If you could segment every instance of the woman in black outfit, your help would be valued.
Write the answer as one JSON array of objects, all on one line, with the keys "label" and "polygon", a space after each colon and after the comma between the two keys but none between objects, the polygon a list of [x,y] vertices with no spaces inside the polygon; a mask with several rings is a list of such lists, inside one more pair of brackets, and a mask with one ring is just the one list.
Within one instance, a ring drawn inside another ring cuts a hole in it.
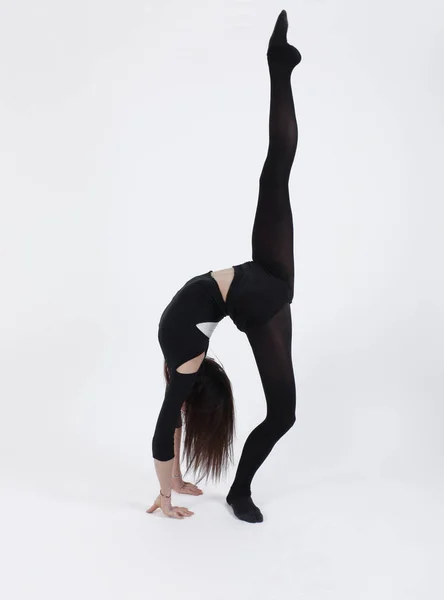
[{"label": "woman in black outfit", "polygon": [[250,487],[253,477],[276,443],[294,424],[296,417],[296,390],[291,351],[292,327],[290,306],[294,291],[293,223],[288,184],[298,139],[298,132],[291,86],[291,73],[302,58],[298,50],[287,42],[288,19],[284,9],[278,17],[268,45],[267,56],[271,85],[268,153],[260,176],[259,195],[252,233],[252,260],[233,266],[227,294],[223,294],[223,286],[213,271],[202,273],[185,282],[162,313],[159,325],[159,342],[163,352],[166,389],[152,443],[153,455],[161,489],[160,494],[148,512],[161,508],[166,515],[179,519],[194,514],[185,507],[171,507],[171,490],[197,495],[203,492],[195,486],[173,478],[173,460],[178,464],[176,435],[181,426],[181,409],[184,415],[186,432],[185,445],[189,466],[200,467],[207,476],[220,477],[231,451],[234,426],[234,408],[230,382],[222,367],[206,356],[210,337],[216,326],[225,316],[229,316],[239,330],[247,335],[259,372],[267,404],[266,418],[250,434],[246,440],[234,480],[226,499],[237,517],[248,522],[263,522],[262,513],[252,500]]}]

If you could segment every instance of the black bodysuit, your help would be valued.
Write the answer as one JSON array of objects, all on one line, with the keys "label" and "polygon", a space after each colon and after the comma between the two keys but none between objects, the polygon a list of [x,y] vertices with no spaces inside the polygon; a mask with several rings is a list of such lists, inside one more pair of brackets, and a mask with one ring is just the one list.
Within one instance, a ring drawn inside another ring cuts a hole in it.
[{"label": "black bodysuit", "polygon": [[159,324],[158,337],[163,353],[170,371],[198,355],[208,350],[209,340],[216,326],[225,316],[229,316],[240,331],[245,332],[252,327],[266,323],[286,302],[291,302],[292,292],[287,282],[271,274],[259,264],[253,261],[249,261],[233,266],[234,274],[225,302],[215,279],[210,271],[193,277],[182,286],[162,313]]},{"label": "black bodysuit", "polygon": [[153,439],[153,457],[159,460],[167,461],[174,457],[174,429],[181,426],[181,407],[194,382],[196,374],[184,374],[176,371],[179,366],[203,352],[207,353],[211,336],[218,323],[228,315],[240,331],[247,332],[267,323],[287,303],[291,303],[293,293],[288,283],[272,274],[255,261],[248,261],[234,266],[234,276],[228,291],[225,302],[217,282],[209,271],[191,278],[177,292],[162,313],[158,328],[158,339],[172,378],[168,385]]},{"label": "black bodysuit", "polygon": [[283,32],[287,26],[284,10],[278,20],[267,54],[271,84],[268,152],[259,180],[259,193],[252,233],[252,260],[234,266],[234,278],[230,285],[225,303],[216,280],[210,275],[211,271],[198,275],[185,282],[162,313],[159,324],[158,339],[170,372],[170,378],[157,422],[152,444],[154,458],[161,461],[171,460],[174,456],[174,428],[180,425],[181,406],[191,391],[199,372],[186,374],[177,372],[177,367],[207,350],[210,336],[217,324],[226,316],[230,317],[238,329],[246,334],[254,355],[263,387],[267,408],[265,419],[248,435],[241,455],[234,482],[230,490],[230,497],[242,497],[251,495],[250,484],[255,473],[275,444],[293,424],[296,418],[296,391],[291,352],[292,326],[290,305],[293,299],[294,281],[293,224],[288,185],[290,173],[296,150],[298,135],[290,78],[292,71],[300,56],[296,49],[286,43]]}]

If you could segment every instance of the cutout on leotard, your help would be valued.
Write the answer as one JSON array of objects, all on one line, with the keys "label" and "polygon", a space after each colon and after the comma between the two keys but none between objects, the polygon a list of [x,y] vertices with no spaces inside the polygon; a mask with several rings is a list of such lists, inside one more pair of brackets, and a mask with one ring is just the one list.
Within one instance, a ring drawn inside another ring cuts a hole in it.
[{"label": "cutout on leotard", "polygon": [[187,374],[191,374],[197,372],[199,369],[201,364],[205,358],[206,352],[202,352],[201,354],[193,358],[178,366],[176,370],[178,373]]},{"label": "cutout on leotard", "polygon": [[196,327],[209,338],[210,338],[218,323],[219,322],[201,322],[203,323],[198,323],[197,322]]}]

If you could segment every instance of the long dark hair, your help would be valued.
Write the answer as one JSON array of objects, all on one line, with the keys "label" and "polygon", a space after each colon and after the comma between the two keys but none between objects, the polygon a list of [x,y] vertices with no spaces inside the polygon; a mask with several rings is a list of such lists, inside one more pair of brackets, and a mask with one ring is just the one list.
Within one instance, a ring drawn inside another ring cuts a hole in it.
[{"label": "long dark hair", "polygon": [[[185,401],[182,421],[185,427],[183,456],[187,466],[185,475],[192,468],[197,475],[199,470],[202,474],[197,483],[201,481],[204,477],[219,481],[222,475],[233,460],[233,439],[235,435],[235,410],[231,383],[222,366],[210,357],[205,357],[201,365],[195,382],[191,392]],[[170,374],[166,361],[164,361],[164,376],[167,385],[170,378]]]}]

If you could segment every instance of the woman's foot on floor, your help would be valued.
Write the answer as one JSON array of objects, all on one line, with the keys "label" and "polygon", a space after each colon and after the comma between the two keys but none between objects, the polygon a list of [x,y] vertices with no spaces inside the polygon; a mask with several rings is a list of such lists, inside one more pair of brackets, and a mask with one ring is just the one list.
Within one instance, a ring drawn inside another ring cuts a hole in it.
[{"label": "woman's foot on floor", "polygon": [[287,42],[288,21],[286,11],[282,10],[278,17],[272,34],[270,38],[267,53],[267,57],[269,64],[277,64],[288,67],[292,70],[301,60],[301,54],[296,48]]},{"label": "woman's foot on floor", "polygon": [[230,495],[230,492],[226,498],[227,503],[232,506],[235,516],[241,520],[252,523],[257,522],[263,522],[263,516],[259,508],[252,502],[251,496],[247,496],[235,497]]}]

